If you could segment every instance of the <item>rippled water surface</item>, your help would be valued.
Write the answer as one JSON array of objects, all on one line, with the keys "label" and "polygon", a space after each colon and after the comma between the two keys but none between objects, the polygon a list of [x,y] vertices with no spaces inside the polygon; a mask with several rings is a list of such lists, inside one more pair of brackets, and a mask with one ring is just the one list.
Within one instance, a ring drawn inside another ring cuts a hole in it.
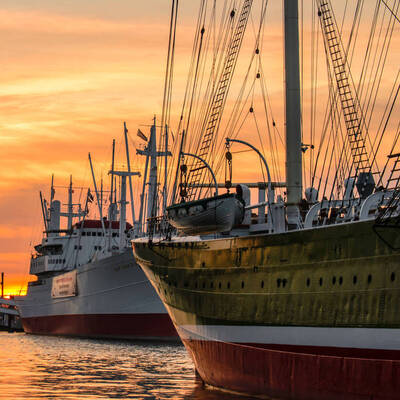
[{"label": "rippled water surface", "polygon": [[182,345],[174,345],[139,343],[124,341],[109,341],[26,335],[22,333],[14,333],[0,332],[0,399],[106,399],[110,398],[129,399],[184,399],[207,400],[238,400],[244,397],[205,389],[196,378],[191,360]]}]

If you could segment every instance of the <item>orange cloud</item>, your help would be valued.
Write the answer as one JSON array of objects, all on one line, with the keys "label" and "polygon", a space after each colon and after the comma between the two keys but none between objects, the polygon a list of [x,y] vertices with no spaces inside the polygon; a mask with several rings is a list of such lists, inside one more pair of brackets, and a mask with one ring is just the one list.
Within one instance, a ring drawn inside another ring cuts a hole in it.
[{"label": "orange cloud", "polygon": [[[142,2],[115,3],[115,7],[122,7],[113,19],[104,12],[95,17],[80,15],[72,4],[69,15],[49,11],[39,0],[37,10],[0,8],[0,32],[2,36],[0,102],[0,156],[2,163],[0,174],[0,269],[7,270],[8,282],[26,284],[30,250],[41,238],[42,225],[38,191],[42,190],[48,193],[50,175],[55,172],[56,184],[67,185],[70,173],[77,185],[86,186],[92,184],[86,154],[91,150],[98,180],[102,171],[105,179],[110,162],[112,138],[116,138],[119,145],[118,162],[125,163],[121,137],[123,120],[127,122],[133,140],[138,125],[150,124],[154,114],[159,114],[161,110],[169,16],[158,12],[157,2],[151,1],[147,5]],[[284,133],[284,80],[282,47],[281,6],[279,2],[270,2],[273,9],[269,11],[262,50],[264,71],[267,79],[268,90],[276,124],[282,137]],[[186,77],[191,51],[196,8],[193,2],[185,2],[178,28],[172,120],[178,120],[185,89]],[[257,156],[245,153],[234,155],[234,180],[263,180]],[[272,163],[264,118],[260,127],[260,138],[253,120],[244,125],[241,135],[245,134],[255,146],[264,146],[268,162]],[[305,62],[304,73],[304,116],[311,105],[309,91],[311,86],[309,61],[310,43],[304,45]],[[244,42],[243,54],[247,56],[253,51],[253,42],[257,21],[255,12],[249,28],[249,39]],[[388,62],[383,88],[389,92],[392,78],[397,72],[398,63]],[[247,64],[237,67],[237,77],[231,86],[231,93],[238,93]],[[319,65],[318,89],[326,93],[325,59]],[[260,95],[256,93],[253,106],[257,117],[264,111]],[[140,169],[144,162],[131,151],[134,169]],[[325,102],[319,99],[318,110],[318,123],[323,119]],[[307,116],[304,120],[304,134],[308,139],[310,122]],[[368,41],[368,29],[361,25],[360,37]],[[362,62],[362,58],[354,60],[354,68],[357,76]],[[280,154],[278,164],[284,172],[284,157]],[[141,18],[144,8],[148,13],[145,19]],[[124,16],[124,7],[129,8],[128,16]],[[348,2],[337,1],[339,8]],[[400,45],[396,37],[393,48]],[[319,51],[324,55],[321,39]],[[306,26],[304,35],[309,36]],[[233,105],[228,101],[227,108]]]}]

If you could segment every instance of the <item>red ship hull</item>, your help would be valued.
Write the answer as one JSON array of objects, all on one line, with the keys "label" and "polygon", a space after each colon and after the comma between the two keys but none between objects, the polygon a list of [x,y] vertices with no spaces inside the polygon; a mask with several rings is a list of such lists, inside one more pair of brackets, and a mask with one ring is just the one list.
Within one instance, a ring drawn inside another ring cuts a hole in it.
[{"label": "red ship hull", "polygon": [[59,315],[23,318],[22,323],[25,332],[33,334],[55,335],[85,337],[125,339],[175,341],[179,340],[175,329],[167,313],[163,314],[100,314],[78,315]]},{"label": "red ship hull", "polygon": [[[240,344],[213,341],[182,339],[193,359],[197,370],[202,379],[210,385],[252,395],[268,396],[273,398],[303,400],[392,400],[400,398],[400,360],[343,357],[317,354],[310,354],[277,350]],[[396,351],[394,357],[399,357]]]}]

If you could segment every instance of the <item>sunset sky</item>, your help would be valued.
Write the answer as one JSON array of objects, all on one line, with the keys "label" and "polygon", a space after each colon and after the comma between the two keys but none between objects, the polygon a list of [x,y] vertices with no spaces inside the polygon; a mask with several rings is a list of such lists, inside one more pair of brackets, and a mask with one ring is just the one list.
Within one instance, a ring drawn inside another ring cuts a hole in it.
[{"label": "sunset sky", "polygon": [[[93,1],[71,0],[2,0],[0,6],[1,63],[0,90],[0,156],[2,161],[0,175],[0,272],[5,272],[6,293],[19,293],[33,277],[28,275],[31,250],[41,239],[43,227],[38,193],[40,189],[48,196],[51,176],[54,172],[56,185],[67,186],[70,173],[78,186],[89,186],[90,180],[87,152],[91,151],[96,167],[96,174],[106,174],[110,161],[112,139],[116,138],[118,144],[122,144],[123,121],[127,122],[133,146],[140,143],[135,134],[138,127],[150,124],[154,115],[160,115],[161,111],[171,0],[134,1],[130,0],[99,0]],[[266,45],[270,58],[266,68],[276,76],[269,89],[277,110],[277,123],[284,134],[283,109],[283,78],[281,44],[281,9],[279,1],[270,1]],[[198,1],[181,0],[175,70],[177,95],[174,104],[179,105],[184,88],[198,6]],[[140,167],[139,160],[133,159],[134,167]],[[332,3],[343,6],[345,0]],[[397,71],[398,65],[394,65],[393,74]]]},{"label": "sunset sky", "polygon": [[2,164],[0,186],[0,270],[6,273],[6,292],[15,292],[24,287],[28,279],[29,263],[32,246],[41,239],[42,225],[38,190],[43,190],[48,194],[51,174],[55,174],[56,185],[67,185],[70,173],[75,177],[75,182],[89,185],[87,153],[91,151],[95,160],[109,163],[112,138],[121,139],[123,120],[135,131],[139,124],[150,124],[153,114],[160,113],[170,5],[168,1],[154,0],[143,2],[99,0],[95,2],[69,1],[23,0],[18,2],[5,0],[0,5],[0,28],[2,39],[0,55],[2,70],[0,89],[0,148]]}]

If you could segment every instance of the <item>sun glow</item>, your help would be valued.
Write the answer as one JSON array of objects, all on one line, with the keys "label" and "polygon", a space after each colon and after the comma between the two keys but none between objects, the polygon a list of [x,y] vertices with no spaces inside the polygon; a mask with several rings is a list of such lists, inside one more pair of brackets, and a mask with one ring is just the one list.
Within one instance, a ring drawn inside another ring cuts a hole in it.
[{"label": "sun glow", "polygon": [[[99,2],[95,5],[75,0],[68,2],[35,1],[34,9],[25,1],[4,0],[0,8],[0,31],[3,39],[0,60],[2,67],[0,91],[0,156],[2,163],[0,174],[0,271],[6,272],[6,294],[18,294],[27,286],[30,255],[33,247],[41,240],[43,228],[38,191],[49,192],[50,175],[54,172],[57,185],[66,185],[71,173],[75,184],[86,187],[90,185],[90,176],[87,154],[90,150],[94,160],[96,175],[106,177],[111,157],[111,142],[114,137],[121,146],[123,121],[127,122],[128,129],[134,133],[138,127],[151,124],[153,116],[161,112],[168,37],[170,2],[155,0],[144,2]],[[264,44],[266,74],[269,78],[268,91],[276,129],[283,139],[285,130],[284,115],[282,32],[280,2],[272,2],[267,20]],[[172,121],[178,121],[184,95],[198,2],[185,2],[179,21],[175,71]],[[263,180],[258,158],[250,153],[234,154],[233,168],[235,181]],[[257,147],[260,142],[254,122],[250,121],[245,132]],[[303,86],[305,108],[309,107],[310,100],[307,94],[312,88],[307,81]],[[143,167],[143,161],[132,154],[132,169],[139,170]],[[253,105],[256,115],[264,108],[261,99],[255,96]],[[285,169],[283,153],[279,148],[278,162],[282,177]],[[325,90],[327,82],[321,75],[316,88]],[[308,57],[311,50],[309,44],[302,48],[304,59]],[[304,118],[305,134],[309,135],[309,119]],[[394,77],[397,72],[397,65],[388,65]],[[250,28],[252,40],[256,29],[254,20]],[[132,133],[131,138],[133,146],[140,143]],[[271,160],[270,148],[265,146],[266,157]],[[252,51],[254,43],[245,43],[246,49]],[[382,82],[382,87],[390,91],[390,83]],[[368,35],[361,25],[362,36],[368,41]],[[237,90],[241,83],[233,82],[232,90]],[[310,69],[308,64],[303,71],[306,76]],[[235,145],[232,151],[241,151],[240,146]],[[337,1],[338,7],[346,2]],[[309,35],[306,27],[302,34]],[[304,156],[308,161],[309,151]]]}]

